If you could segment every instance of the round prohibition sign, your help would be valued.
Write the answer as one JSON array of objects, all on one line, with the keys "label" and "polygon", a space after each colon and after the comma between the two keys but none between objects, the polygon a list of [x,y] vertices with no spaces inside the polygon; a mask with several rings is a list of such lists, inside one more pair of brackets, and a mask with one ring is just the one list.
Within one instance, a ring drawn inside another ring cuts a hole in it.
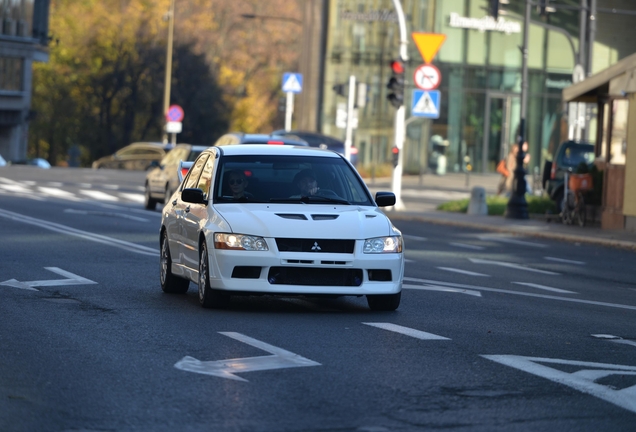
[{"label": "round prohibition sign", "polygon": [[167,120],[173,122],[180,122],[183,120],[184,116],[184,112],[182,108],[178,105],[171,105],[168,110],[166,114]]},{"label": "round prohibition sign", "polygon": [[440,85],[441,81],[441,74],[438,68],[431,64],[425,64],[420,66],[415,70],[414,75],[414,82],[419,89],[426,90],[431,90],[435,89]]}]

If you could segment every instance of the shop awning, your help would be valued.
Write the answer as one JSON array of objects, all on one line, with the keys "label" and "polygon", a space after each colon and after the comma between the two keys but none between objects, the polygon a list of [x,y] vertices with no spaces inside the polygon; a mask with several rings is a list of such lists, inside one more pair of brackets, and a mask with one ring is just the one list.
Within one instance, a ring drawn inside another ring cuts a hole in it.
[{"label": "shop awning", "polygon": [[636,54],[632,54],[616,63],[608,68],[597,73],[578,83],[572,85],[564,89],[562,93],[563,102],[582,102],[593,103],[597,102],[599,96],[624,96],[629,93],[636,93]]}]

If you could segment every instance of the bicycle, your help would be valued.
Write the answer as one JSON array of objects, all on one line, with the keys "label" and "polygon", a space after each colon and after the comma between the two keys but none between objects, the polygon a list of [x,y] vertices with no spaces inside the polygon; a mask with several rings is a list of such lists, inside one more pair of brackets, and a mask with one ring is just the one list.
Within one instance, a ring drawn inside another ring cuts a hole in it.
[{"label": "bicycle", "polygon": [[588,174],[570,174],[566,172],[564,180],[564,190],[561,217],[563,223],[569,225],[575,223],[584,228],[586,222],[587,215],[585,201],[585,193],[593,189],[592,175]]}]

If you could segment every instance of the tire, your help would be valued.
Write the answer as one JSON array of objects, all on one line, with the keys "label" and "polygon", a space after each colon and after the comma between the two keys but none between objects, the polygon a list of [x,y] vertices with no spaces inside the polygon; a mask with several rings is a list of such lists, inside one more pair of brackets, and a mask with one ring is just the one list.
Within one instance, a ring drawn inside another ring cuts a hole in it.
[{"label": "tire", "polygon": [[217,290],[211,288],[209,281],[209,261],[206,243],[203,242],[200,249],[199,260],[199,277],[198,286],[199,301],[202,307],[207,308],[214,308],[221,309],[226,308],[229,304],[230,297],[227,293]]},{"label": "tire", "polygon": [[376,311],[395,311],[399,307],[401,298],[401,292],[395,294],[379,295],[367,295],[367,302],[370,309]]},{"label": "tire", "polygon": [[151,197],[149,185],[146,182],[145,188],[144,199],[144,203],[145,209],[150,210],[155,210],[157,202],[157,201],[152,198]]},{"label": "tire", "polygon": [[173,275],[171,271],[171,265],[172,263],[168,243],[167,234],[164,232],[161,239],[160,260],[160,279],[162,291],[166,293],[177,294],[184,294],[188,290],[190,281]]}]

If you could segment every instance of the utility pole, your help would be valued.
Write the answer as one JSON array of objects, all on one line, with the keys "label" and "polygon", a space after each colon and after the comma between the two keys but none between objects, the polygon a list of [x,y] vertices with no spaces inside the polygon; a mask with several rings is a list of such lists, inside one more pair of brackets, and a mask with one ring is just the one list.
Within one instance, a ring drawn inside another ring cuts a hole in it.
[{"label": "utility pole", "polygon": [[[394,206],[394,210],[404,210],[404,205],[401,199],[401,192],[403,168],[403,146],[405,134],[405,108],[403,103],[396,111],[395,118],[395,135],[394,144],[398,151],[398,162],[393,171],[392,180],[392,189],[397,201]],[[406,21],[400,0],[392,0],[397,13],[400,33],[400,41],[399,58],[405,65],[408,60],[408,43],[406,27]]]},{"label": "utility pole", "polygon": [[354,108],[356,88],[356,77],[352,74],[349,79],[349,90],[348,95],[347,114],[346,131],[346,135],[344,143],[345,157],[349,161],[351,157],[352,137],[353,126],[354,120]]},{"label": "utility pole", "polygon": [[165,116],[167,115],[170,104],[171,81],[172,71],[173,34],[174,32],[174,16],[175,0],[170,0],[170,8],[168,14],[168,25],[169,29],[167,46],[164,91],[164,102],[163,106],[164,124],[163,143],[168,144],[168,134],[165,128]]},{"label": "utility pole", "polygon": [[522,74],[520,110],[521,115],[519,128],[518,147],[518,152],[516,158],[516,167],[514,171],[514,177],[511,196],[507,204],[505,215],[506,218],[519,219],[529,219],[528,206],[525,197],[527,189],[523,164],[525,156],[523,149],[523,144],[526,139],[525,135],[527,110],[528,88],[528,46],[531,6],[530,0],[525,0],[525,9],[522,52]]}]

